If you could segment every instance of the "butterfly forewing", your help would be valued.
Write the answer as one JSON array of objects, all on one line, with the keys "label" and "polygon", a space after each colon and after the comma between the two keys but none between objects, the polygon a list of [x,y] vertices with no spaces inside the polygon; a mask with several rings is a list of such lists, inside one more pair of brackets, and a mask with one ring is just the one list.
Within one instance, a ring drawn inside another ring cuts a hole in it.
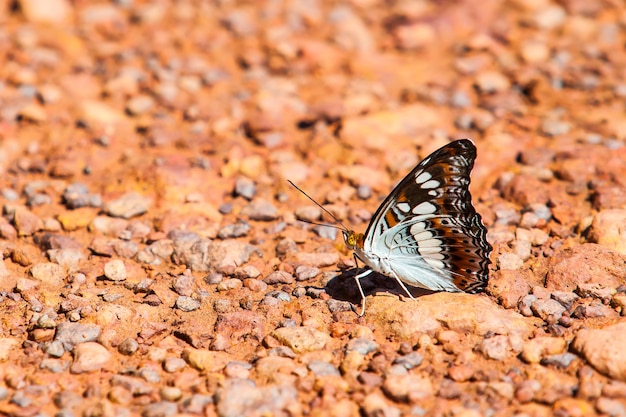
[{"label": "butterfly forewing", "polygon": [[[385,244],[391,252],[403,255],[420,255],[434,271],[451,280],[457,289],[469,292],[479,292],[486,286],[488,278],[489,255],[492,249],[486,239],[486,230],[479,215],[473,207],[469,190],[470,176],[476,155],[476,148],[470,140],[458,140],[441,148],[426,158],[398,184],[377,210],[365,234],[363,251],[371,251],[376,240],[385,235]],[[411,281],[414,277],[398,277],[404,281]]]}]

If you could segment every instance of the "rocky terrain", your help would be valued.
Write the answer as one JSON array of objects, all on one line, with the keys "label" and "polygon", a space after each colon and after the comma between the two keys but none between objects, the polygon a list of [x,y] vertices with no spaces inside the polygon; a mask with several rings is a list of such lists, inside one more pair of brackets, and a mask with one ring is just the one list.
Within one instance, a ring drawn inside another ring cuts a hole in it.
[{"label": "rocky terrain", "polygon": [[[626,409],[626,6],[617,0],[492,0],[482,1],[384,0],[135,1],[0,0],[0,254],[0,415],[20,417],[317,416],[624,416]],[[363,318],[356,314],[361,299],[353,279],[355,262],[337,230],[300,221],[333,222],[286,181],[291,179],[349,227],[364,231],[373,212],[395,184],[424,157],[452,139],[471,138],[479,149],[471,187],[477,211],[482,214],[493,247],[490,281],[485,294],[415,292],[417,300],[408,300],[393,280],[377,275],[362,279],[368,304]]]}]

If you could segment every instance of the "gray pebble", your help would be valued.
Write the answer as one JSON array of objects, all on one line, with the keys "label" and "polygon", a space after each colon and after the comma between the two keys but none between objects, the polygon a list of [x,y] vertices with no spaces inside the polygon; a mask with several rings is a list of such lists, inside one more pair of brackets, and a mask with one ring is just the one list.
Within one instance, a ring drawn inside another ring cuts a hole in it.
[{"label": "gray pebble", "polygon": [[176,277],[173,283],[172,288],[178,295],[185,296],[190,296],[193,294],[194,282],[194,277],[190,275],[183,274]]},{"label": "gray pebble", "polygon": [[235,238],[247,236],[250,230],[250,224],[244,221],[238,221],[236,223],[224,226],[218,231],[218,238],[223,239]]},{"label": "gray pebble", "polygon": [[516,225],[520,223],[521,217],[520,213],[514,208],[502,206],[499,206],[494,209],[494,211],[496,218],[496,224],[501,225]]},{"label": "gray pebble", "polygon": [[451,98],[450,103],[453,107],[461,108],[465,108],[469,107],[472,103],[470,97],[463,91],[457,90],[455,91],[454,91]]},{"label": "gray pebble", "polygon": [[273,348],[268,351],[268,356],[274,356],[285,357],[293,359],[295,359],[297,356],[294,351],[290,348],[286,346],[280,346]]},{"label": "gray pebble", "polygon": [[167,358],[163,363],[163,368],[166,372],[170,373],[174,373],[179,371],[185,368],[186,367],[186,363],[184,359],[180,358]]},{"label": "gray pebble", "polygon": [[349,341],[346,346],[346,352],[355,351],[363,355],[367,355],[369,353],[374,352],[378,350],[378,344],[374,341],[369,339],[363,338],[356,338]]},{"label": "gray pebble", "polygon": [[280,415],[287,414],[283,410],[297,401],[297,390],[295,386],[289,385],[258,387],[252,380],[246,379],[234,379],[224,384],[217,391],[214,398],[217,406],[217,414],[221,417],[228,417],[258,415]]},{"label": "gray pebble", "polygon": [[53,357],[58,358],[62,357],[65,351],[63,345],[60,341],[56,340],[55,340],[44,345],[43,350],[48,355]]},{"label": "gray pebble", "polygon": [[253,180],[245,177],[240,177],[235,181],[234,192],[234,196],[240,196],[248,200],[252,200],[256,193],[256,186]]},{"label": "gray pebble", "polygon": [[78,249],[51,249],[46,252],[48,257],[50,261],[58,264],[62,266],[73,268],[77,266],[85,257],[82,252]]},{"label": "gray pebble", "polygon": [[226,215],[231,213],[233,209],[233,204],[231,203],[224,203],[219,206],[218,211],[222,214]]},{"label": "gray pebble", "polygon": [[158,369],[156,367],[152,366],[145,366],[138,370],[137,375],[143,379],[147,382],[152,383],[159,383],[161,380]]},{"label": "gray pebble", "polygon": [[302,297],[306,295],[306,287],[301,286],[297,286],[292,292],[291,294],[295,297],[298,298]]},{"label": "gray pebble", "polygon": [[272,204],[268,201],[259,199],[251,202],[242,209],[241,214],[248,217],[249,219],[257,221],[272,221],[277,219],[279,215],[277,208]]},{"label": "gray pebble", "polygon": [[56,313],[52,312],[48,313],[50,314],[42,314],[37,320],[36,324],[38,328],[47,329],[52,329],[56,327],[56,323],[55,320],[57,317]]},{"label": "gray pebble", "polygon": [[215,272],[210,272],[204,279],[204,280],[207,284],[214,285],[219,284],[223,279],[223,275],[219,273]]},{"label": "gray pebble", "polygon": [[338,234],[338,229],[332,227],[320,225],[315,225],[312,229],[318,236],[322,238],[331,240],[335,240]]},{"label": "gray pebble", "polygon": [[419,366],[423,361],[423,357],[420,353],[416,352],[412,352],[410,353],[395,359],[393,362],[394,365],[400,365],[404,367],[409,370]]},{"label": "gray pebble", "polygon": [[277,299],[281,301],[288,302],[292,301],[291,300],[291,296],[287,293],[283,291],[269,291],[265,296],[265,298],[269,297]]},{"label": "gray pebble", "polygon": [[339,370],[332,364],[328,362],[319,360],[312,360],[306,367],[318,377],[327,376],[340,376]]},{"label": "gray pebble", "polygon": [[26,202],[28,206],[33,207],[34,207],[51,204],[52,203],[52,199],[49,195],[41,193],[37,193],[28,197]]},{"label": "gray pebble", "polygon": [[307,290],[307,296],[316,299],[322,298],[326,293],[325,289],[323,288],[308,287]]},{"label": "gray pebble", "polygon": [[125,296],[122,294],[102,294],[102,301],[106,301],[107,303],[111,303],[116,301]]},{"label": "gray pebble", "polygon": [[292,319],[288,318],[283,320],[278,324],[278,327],[297,327],[297,323]]},{"label": "gray pebble", "polygon": [[289,238],[282,238],[277,244],[275,249],[277,256],[283,256],[289,253],[294,253],[298,252],[297,243],[296,245],[295,241]]},{"label": "gray pebble", "polygon": [[164,417],[173,416],[178,413],[178,406],[176,402],[164,401],[153,403],[147,405],[143,408],[142,417]]},{"label": "gray pebble", "polygon": [[574,353],[566,352],[565,353],[547,356],[541,359],[541,364],[545,366],[551,365],[563,369],[568,367],[577,357]]},{"label": "gray pebble", "polygon": [[89,194],[89,191],[86,185],[81,183],[73,183],[68,185],[64,191],[62,196],[65,206],[70,209],[74,209],[84,207],[98,207],[102,204],[102,200],[100,194],[93,195]]},{"label": "gray pebble", "polygon": [[122,354],[127,355],[131,355],[137,351],[139,346],[137,340],[134,338],[128,338],[124,340],[118,345],[118,351]]},{"label": "gray pebble", "polygon": [[196,310],[201,307],[201,302],[191,297],[185,296],[179,296],[176,301],[176,308],[182,311],[187,312]]},{"label": "gray pebble", "polygon": [[406,375],[409,373],[408,372],[407,368],[403,365],[399,364],[389,366],[384,373],[386,377],[393,375]]},{"label": "gray pebble", "polygon": [[128,219],[146,213],[151,203],[150,199],[139,194],[133,192],[124,195],[114,200],[108,202],[104,205],[103,209],[109,216],[119,218]]},{"label": "gray pebble", "polygon": [[552,214],[550,209],[547,205],[540,203],[533,203],[528,206],[528,207],[537,217],[546,221],[548,221],[552,218]]},{"label": "gray pebble", "polygon": [[296,267],[295,276],[298,281],[303,281],[312,279],[316,277],[320,273],[320,269],[315,267],[304,265],[300,265]]},{"label": "gray pebble", "polygon": [[526,229],[530,229],[536,227],[539,222],[539,218],[535,213],[531,212],[525,212],[527,213],[523,213],[520,221],[519,226]]},{"label": "gray pebble", "polygon": [[18,199],[19,195],[15,190],[7,188],[3,188],[0,192],[0,195],[5,199],[9,201],[14,201]]},{"label": "gray pebble", "polygon": [[356,194],[359,199],[366,200],[372,197],[372,190],[370,186],[366,185],[361,185],[357,187],[357,191]]},{"label": "gray pebble", "polygon": [[550,297],[557,301],[564,307],[568,310],[573,306],[574,302],[576,302],[580,297],[573,292],[565,291],[553,291]]},{"label": "gray pebble", "polygon": [[539,299],[531,304],[531,309],[535,315],[545,321],[549,324],[556,323],[558,320],[566,310],[558,301],[552,299],[544,300]]},{"label": "gray pebble", "polygon": [[329,299],[326,303],[328,308],[331,313],[350,311],[352,311],[353,307],[351,303],[350,302],[333,299]]},{"label": "gray pebble", "polygon": [[40,368],[54,373],[60,373],[66,371],[70,366],[70,361],[66,360],[50,358],[43,358],[39,366]]},{"label": "gray pebble", "polygon": [[250,376],[250,364],[244,362],[236,361],[232,361],[227,364],[224,370],[226,377],[231,378],[236,378],[245,379]]},{"label": "gray pebble", "polygon": [[322,210],[318,206],[314,205],[308,205],[306,206],[302,206],[297,208],[294,213],[296,218],[299,220],[307,222],[313,222],[319,220],[322,214]]},{"label": "gray pebble", "polygon": [[131,394],[135,396],[144,395],[148,395],[152,393],[154,389],[150,384],[138,378],[124,375],[113,375],[110,380],[111,386],[119,386],[123,387],[128,390]]},{"label": "gray pebble", "polygon": [[54,340],[63,344],[64,349],[67,351],[73,350],[74,345],[87,342],[95,342],[99,337],[102,330],[100,326],[91,324],[84,324],[67,322],[63,322],[57,325]]}]

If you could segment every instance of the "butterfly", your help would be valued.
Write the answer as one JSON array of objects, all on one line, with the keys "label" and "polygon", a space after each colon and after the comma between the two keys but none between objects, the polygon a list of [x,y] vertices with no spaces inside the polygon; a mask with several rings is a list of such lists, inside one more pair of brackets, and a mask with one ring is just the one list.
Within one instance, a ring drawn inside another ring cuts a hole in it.
[{"label": "butterfly", "polygon": [[358,233],[341,225],[345,245],[368,267],[354,277],[362,299],[361,316],[365,311],[365,295],[359,279],[375,272],[396,280],[410,298],[414,298],[405,285],[438,291],[478,293],[484,290],[488,282],[489,256],[493,248],[486,240],[487,231],[480,216],[473,207],[469,189],[470,175],[476,156],[476,148],[470,139],[460,139],[452,142],[435,151],[423,160],[393,189],[373,215],[365,233]]}]

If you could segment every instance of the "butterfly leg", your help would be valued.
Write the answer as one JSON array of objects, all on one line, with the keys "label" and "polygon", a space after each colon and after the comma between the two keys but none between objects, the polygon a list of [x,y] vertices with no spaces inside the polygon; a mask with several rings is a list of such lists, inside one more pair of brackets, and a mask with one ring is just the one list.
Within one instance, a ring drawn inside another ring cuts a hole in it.
[{"label": "butterfly leg", "polygon": [[410,298],[414,300],[415,298],[408,290],[404,283],[396,276],[395,277],[396,281],[399,283],[402,288]]},{"label": "butterfly leg", "polygon": [[354,277],[361,296],[362,298],[362,307],[359,316],[363,316],[365,311],[365,306],[366,300],[365,295],[360,282],[360,278],[362,278],[372,273],[373,272],[371,269],[367,269],[367,270],[359,274]]}]

